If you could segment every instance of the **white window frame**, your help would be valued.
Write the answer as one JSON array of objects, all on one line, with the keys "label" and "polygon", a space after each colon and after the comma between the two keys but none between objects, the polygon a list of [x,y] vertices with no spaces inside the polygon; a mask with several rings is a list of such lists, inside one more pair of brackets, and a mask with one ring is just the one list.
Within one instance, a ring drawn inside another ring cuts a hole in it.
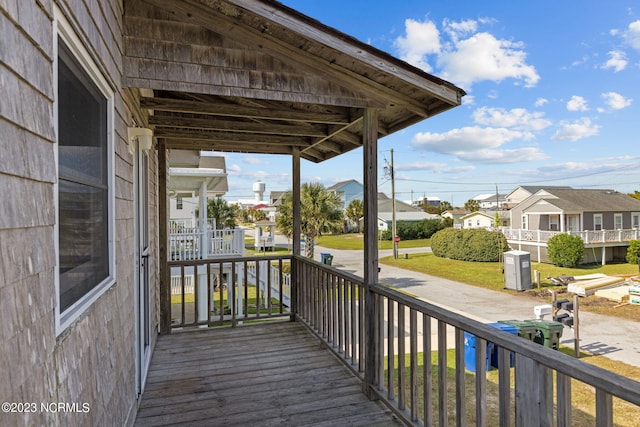
[{"label": "white window frame", "polygon": [[560,223],[559,216],[555,215],[549,215],[549,230],[552,231],[559,231],[559,225]]},{"label": "white window frame", "polygon": [[640,228],[640,212],[632,212],[631,215],[631,228],[636,229]]},{"label": "white window frame", "polygon": [[614,229],[617,230],[622,230],[623,228],[623,214],[621,213],[615,213],[614,216]]},{"label": "white window frame", "polygon": [[[60,312],[59,230],[58,179],[54,185],[55,221],[54,231],[56,267],[54,276],[56,297],[55,316],[55,329],[57,337],[75,321],[101,296],[116,282],[115,231],[115,178],[114,167],[115,163],[114,136],[114,116],[115,94],[86,49],[59,8],[54,6],[54,29],[53,33],[54,61],[53,67],[54,83],[54,119],[56,135],[58,135],[58,41],[62,40],[86,73],[105,98],[107,105],[106,130],[108,189],[108,260],[109,275],[86,294],[63,312]],[[54,151],[54,157],[56,168],[56,178],[58,174],[58,144],[56,140]]]},{"label": "white window frame", "polygon": [[523,230],[528,230],[528,216],[525,214],[523,214],[521,218],[521,225]]},{"label": "white window frame", "polygon": [[[602,214],[594,214],[593,217],[593,225],[594,231],[599,231],[603,230],[603,218]],[[600,228],[597,228],[598,224]]]}]

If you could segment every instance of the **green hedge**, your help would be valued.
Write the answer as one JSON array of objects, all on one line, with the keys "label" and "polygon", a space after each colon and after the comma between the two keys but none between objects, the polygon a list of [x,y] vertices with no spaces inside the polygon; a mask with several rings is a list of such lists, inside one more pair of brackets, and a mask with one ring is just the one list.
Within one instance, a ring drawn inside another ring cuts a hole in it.
[{"label": "green hedge", "polygon": [[552,236],[547,243],[547,253],[550,261],[555,265],[562,267],[575,267],[581,262],[584,256],[584,244],[580,236],[563,233]]},{"label": "green hedge", "polygon": [[[403,240],[427,239],[440,230],[444,229],[449,225],[444,219],[426,219],[418,222],[412,222],[398,221],[396,224],[396,234]],[[388,229],[382,232],[381,237],[384,240],[392,240],[392,229]]]},{"label": "green hedge", "polygon": [[485,230],[486,229],[457,229],[449,228],[438,232],[431,237],[431,247],[433,254],[439,257],[465,261],[484,262],[496,262],[500,260],[501,254],[509,249],[506,239],[501,232]]},{"label": "green hedge", "polygon": [[640,240],[632,240],[629,242],[629,246],[627,250],[626,259],[627,262],[633,264],[637,263],[640,256]]}]

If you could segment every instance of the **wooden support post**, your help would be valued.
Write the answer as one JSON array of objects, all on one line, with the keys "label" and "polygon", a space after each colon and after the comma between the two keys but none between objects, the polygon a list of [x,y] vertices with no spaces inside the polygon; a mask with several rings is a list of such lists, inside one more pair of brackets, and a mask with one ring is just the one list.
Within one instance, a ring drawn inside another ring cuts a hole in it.
[{"label": "wooden support post", "polygon": [[167,184],[167,169],[168,171],[166,143],[163,138],[158,140],[158,195],[159,217],[159,283],[160,315],[160,334],[171,334],[171,312],[170,273],[168,265],[168,211]]},{"label": "wooden support post", "polygon": [[372,109],[365,109],[363,121],[363,170],[364,192],[364,282],[366,297],[365,338],[365,378],[364,385],[366,394],[371,398],[373,397],[372,389],[376,387],[378,383],[376,364],[381,362],[382,355],[377,354],[376,336],[377,314],[379,310],[376,306],[375,294],[370,290],[370,286],[377,284],[378,278],[377,214],[377,142],[378,134],[377,111]]},{"label": "wooden support post", "polygon": [[292,205],[293,227],[292,237],[293,241],[293,261],[291,264],[291,272],[293,280],[291,292],[291,313],[290,320],[295,322],[298,309],[298,300],[300,296],[300,277],[301,271],[296,260],[301,254],[301,219],[300,221],[301,208],[300,204],[301,194],[300,165],[300,149],[294,146],[292,157]]}]

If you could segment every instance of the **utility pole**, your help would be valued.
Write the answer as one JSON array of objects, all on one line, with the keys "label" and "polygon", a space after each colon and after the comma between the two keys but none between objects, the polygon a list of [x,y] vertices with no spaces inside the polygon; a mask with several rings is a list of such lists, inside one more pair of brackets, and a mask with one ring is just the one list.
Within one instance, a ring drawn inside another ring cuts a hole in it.
[{"label": "utility pole", "polygon": [[396,220],[395,185],[393,150],[392,148],[390,151],[390,164],[384,167],[385,171],[385,176],[389,176],[391,181],[392,201],[392,230],[393,252],[394,259],[398,259],[398,243],[396,239]]},{"label": "utility pole", "polygon": [[398,259],[398,243],[396,237],[397,230],[396,229],[396,200],[395,193],[394,164],[393,149],[391,149],[390,152],[391,165],[390,166],[391,179],[392,199],[392,229],[393,249],[393,253],[394,259]]}]

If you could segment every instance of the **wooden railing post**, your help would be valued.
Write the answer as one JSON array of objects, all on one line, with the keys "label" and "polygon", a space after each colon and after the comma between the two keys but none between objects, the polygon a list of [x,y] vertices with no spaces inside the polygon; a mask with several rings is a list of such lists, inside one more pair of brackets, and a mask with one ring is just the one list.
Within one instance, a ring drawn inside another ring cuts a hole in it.
[{"label": "wooden railing post", "polygon": [[377,284],[378,278],[378,258],[377,235],[378,231],[377,216],[377,172],[378,166],[377,161],[378,115],[376,110],[368,108],[363,111],[363,177],[364,185],[364,274],[365,302],[365,362],[364,391],[370,399],[374,397],[373,388],[381,381],[377,377],[377,363],[381,363],[382,355],[377,354],[376,331],[378,316],[382,311],[377,305],[377,298],[370,286]]}]

